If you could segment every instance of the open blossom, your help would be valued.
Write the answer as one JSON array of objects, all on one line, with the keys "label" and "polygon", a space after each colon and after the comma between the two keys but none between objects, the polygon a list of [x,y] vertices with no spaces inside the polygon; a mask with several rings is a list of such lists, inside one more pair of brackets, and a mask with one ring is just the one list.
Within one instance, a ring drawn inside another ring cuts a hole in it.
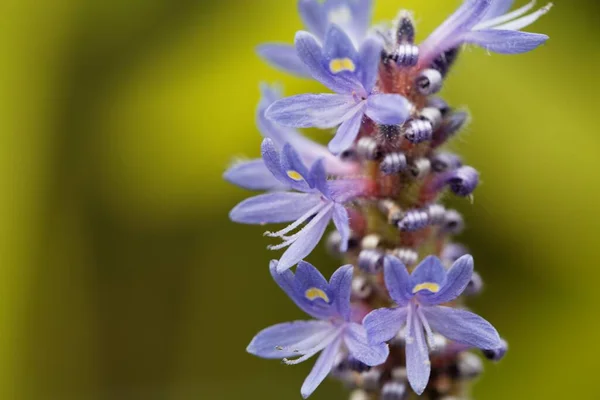
[{"label": "open blossom", "polygon": [[[294,222],[278,232],[266,232],[267,236],[283,238],[283,243],[268,247],[273,250],[289,247],[284,253],[278,264],[278,270],[283,271],[290,268],[309,254],[318,243],[331,219],[342,237],[341,251],[345,251],[350,232],[348,213],[343,204],[363,192],[365,188],[364,181],[356,179],[328,181],[322,160],[316,161],[309,170],[302,162],[299,155],[290,144],[285,144],[280,154],[271,139],[264,139],[262,146],[262,155],[265,165],[275,178],[297,192],[281,192],[264,194],[252,197],[241,202],[230,211],[230,218],[236,222],[254,224]],[[306,223],[297,233],[287,236],[291,232]]]},{"label": "open blossom", "polygon": [[[325,35],[330,25],[335,24],[346,32],[356,47],[360,46],[366,37],[372,13],[372,0],[355,0],[351,1],[343,0],[299,0],[298,9],[303,22],[308,31],[321,41],[325,40]],[[305,77],[311,77],[311,71],[298,56],[296,49],[293,45],[278,43],[267,43],[258,47],[258,53],[272,65],[286,72]]]},{"label": "open blossom", "polygon": [[298,307],[316,320],[298,321],[278,324],[262,330],[252,340],[247,349],[249,353],[265,358],[283,359],[286,364],[297,364],[322,351],[312,370],[303,383],[301,393],[304,398],[308,397],[326,377],[332,369],[339,354],[345,352],[366,365],[373,366],[383,363],[388,358],[389,350],[387,344],[368,344],[365,331],[361,324],[352,321],[350,298],[353,269],[351,265],[342,266],[334,273],[328,282],[314,266],[305,262],[299,263],[295,274],[288,270],[282,273],[277,272],[277,261],[272,261],[270,267],[273,278]]},{"label": "open blossom", "polygon": [[[371,312],[363,321],[371,343],[382,343],[390,340],[405,326],[406,362],[408,379],[414,391],[419,395],[423,392],[428,382],[431,369],[427,342],[434,348],[433,330],[449,339],[465,345],[482,349],[499,349],[503,347],[503,343],[494,327],[484,319],[468,311],[441,305],[457,298],[467,286],[473,273],[473,259],[469,254],[459,258],[447,272],[438,258],[429,256],[422,261],[410,275],[404,265],[394,257],[386,257],[384,264],[384,275],[386,286],[392,299],[397,303],[398,307],[379,309]],[[428,335],[426,342],[424,332]]]},{"label": "open blossom", "polygon": [[548,39],[547,35],[535,33],[521,32],[521,30],[534,22],[551,8],[551,3],[533,13],[524,15],[535,6],[535,0],[513,12],[508,12],[515,0],[465,0],[461,7],[431,34],[420,46],[420,65],[427,65],[445,52],[466,43],[474,44],[493,52],[507,54],[517,54],[530,51],[542,44]]},{"label": "open blossom", "polygon": [[[277,125],[265,117],[265,112],[268,107],[282,97],[280,88],[275,85],[261,84],[261,98],[256,113],[256,123],[260,133],[263,137],[271,139],[276,147],[280,150],[287,142],[295,148],[303,162],[310,165],[318,159],[322,159],[327,173],[338,175],[349,175],[355,173],[358,167],[355,163],[342,160],[329,152],[326,147],[307,138],[294,129]],[[225,172],[224,179],[241,187],[252,190],[284,190],[290,188],[287,184],[277,179],[267,168],[262,158],[237,162]]]},{"label": "open blossom", "polygon": [[310,127],[331,128],[339,125],[337,132],[329,144],[329,150],[337,154],[349,148],[358,135],[363,119],[365,115],[378,123],[386,125],[397,125],[402,123],[410,116],[411,104],[400,94],[382,94],[374,92],[382,49],[381,41],[369,37],[357,51],[348,35],[336,25],[331,25],[327,32],[323,47],[311,33],[299,32],[296,36],[296,48],[301,59],[309,68],[313,77],[338,94],[305,94],[290,97],[277,101],[268,108],[266,116],[282,126],[304,128]]}]

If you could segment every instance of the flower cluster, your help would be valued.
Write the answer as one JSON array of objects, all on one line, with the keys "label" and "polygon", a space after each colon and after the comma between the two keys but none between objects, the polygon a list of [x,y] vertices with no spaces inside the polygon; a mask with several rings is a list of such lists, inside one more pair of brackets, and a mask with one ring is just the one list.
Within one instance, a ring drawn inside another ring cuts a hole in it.
[{"label": "flower cluster", "polygon": [[[416,46],[413,15],[403,9],[392,23],[369,28],[373,0],[298,0],[298,8],[307,31],[296,32],[294,44],[269,43],[259,46],[258,52],[270,65],[298,76],[312,78],[333,92],[283,97],[278,87],[264,84],[255,120],[263,137],[260,159],[239,161],[226,171],[225,180],[247,189],[267,192],[239,202],[229,213],[232,221],[248,224],[288,223],[284,228],[264,235],[282,241],[267,248],[274,250],[286,249],[278,260],[270,263],[271,276],[295,304],[314,320],[281,323],[258,332],[246,350],[259,357],[281,359],[287,364],[297,364],[321,352],[300,391],[306,399],[328,375],[340,379],[353,389],[353,399],[403,400],[416,395],[427,399],[464,398],[467,381],[481,373],[481,361],[470,350],[477,349],[494,362],[504,357],[508,345],[489,322],[464,308],[464,297],[479,293],[483,284],[466,249],[450,239],[464,228],[463,216],[438,202],[447,191],[462,197],[471,197],[479,182],[479,173],[442,147],[467,123],[468,113],[453,108],[436,95],[464,46],[473,44],[494,53],[515,54],[531,51],[549,39],[546,35],[520,31],[550,10],[551,4],[533,11],[534,1],[510,13],[513,0],[467,0],[423,42]],[[331,253],[347,261],[327,281],[315,267],[304,260],[321,240],[331,221],[335,229],[327,235],[326,245]],[[295,128],[336,128],[327,147],[310,140]]]}]

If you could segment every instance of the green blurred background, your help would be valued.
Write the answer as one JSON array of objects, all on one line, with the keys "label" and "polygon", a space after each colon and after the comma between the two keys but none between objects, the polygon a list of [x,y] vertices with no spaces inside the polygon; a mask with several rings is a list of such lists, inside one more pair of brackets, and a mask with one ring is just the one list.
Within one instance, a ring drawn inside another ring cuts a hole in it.
[{"label": "green blurred background", "polygon": [[[253,47],[266,40],[290,41],[301,25],[292,0],[205,0],[2,0],[0,31],[0,185],[0,399],[296,399],[310,363],[293,367],[254,358],[243,351],[255,332],[271,324],[304,317],[270,280],[266,264],[278,254],[266,251],[261,227],[233,225],[226,212],[248,193],[222,182],[221,173],[235,155],[257,156],[260,140],[253,123],[259,80],[284,82],[289,93],[320,90],[319,85],[285,76],[269,68],[254,55]],[[597,262],[600,192],[600,139],[597,128],[600,53],[599,4],[596,0],[558,1],[553,11],[530,29],[552,36],[546,47],[522,56],[489,56],[479,49],[464,52],[443,93],[452,104],[469,106],[474,121],[452,146],[481,171],[483,181],[472,206],[465,200],[453,203],[466,213],[469,229],[460,240],[469,244],[488,287],[470,306],[495,323],[512,347],[501,365],[486,364],[487,371],[473,393],[480,399],[596,399],[600,291],[592,283],[600,279],[600,266]],[[393,17],[400,6],[415,10],[422,38],[456,7],[458,0],[377,0],[376,20]],[[346,395],[336,382],[327,382],[315,394],[313,399],[343,399]],[[338,265],[320,248],[309,259],[329,273]]]}]

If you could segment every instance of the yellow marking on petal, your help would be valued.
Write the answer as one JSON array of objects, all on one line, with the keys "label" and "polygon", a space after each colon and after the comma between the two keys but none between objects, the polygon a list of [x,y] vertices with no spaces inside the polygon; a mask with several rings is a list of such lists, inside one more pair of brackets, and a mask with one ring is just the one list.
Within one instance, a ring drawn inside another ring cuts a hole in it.
[{"label": "yellow marking on petal", "polygon": [[330,300],[326,293],[322,290],[314,287],[309,289],[305,291],[305,297],[310,300],[313,301],[318,298],[322,299],[323,300],[328,303],[329,303]]},{"label": "yellow marking on petal", "polygon": [[438,284],[430,282],[426,282],[417,285],[414,287],[412,293],[414,294],[422,290],[427,290],[433,293],[435,293],[439,292],[440,288]]},{"label": "yellow marking on petal", "polygon": [[292,170],[288,170],[287,173],[288,177],[296,181],[300,181],[304,179],[303,178],[302,176],[299,172]]},{"label": "yellow marking on petal", "polygon": [[337,74],[345,71],[354,72],[356,68],[355,64],[351,59],[347,58],[338,58],[330,61],[329,66],[330,71],[334,74]]}]

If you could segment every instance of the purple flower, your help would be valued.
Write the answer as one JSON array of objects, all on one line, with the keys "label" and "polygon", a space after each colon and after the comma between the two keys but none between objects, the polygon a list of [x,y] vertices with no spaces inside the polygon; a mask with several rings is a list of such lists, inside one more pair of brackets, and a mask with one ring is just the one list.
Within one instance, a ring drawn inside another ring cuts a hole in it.
[{"label": "purple flower", "polygon": [[436,58],[444,52],[465,43],[475,44],[493,52],[507,54],[516,54],[531,51],[546,41],[548,36],[536,33],[521,32],[520,30],[531,24],[551,9],[551,3],[533,13],[525,15],[535,5],[535,1],[513,12],[507,13],[515,0],[465,0],[461,7],[431,34],[420,46],[420,65],[427,66]]},{"label": "purple flower", "polygon": [[276,261],[272,261],[270,267],[271,274],[276,282],[300,309],[316,319],[307,321],[298,321],[278,324],[262,330],[253,339],[247,348],[249,353],[265,358],[282,359],[288,365],[299,363],[322,351],[312,370],[302,385],[301,394],[305,399],[312,393],[331,371],[340,352],[349,353],[352,357],[369,366],[381,365],[388,358],[389,348],[385,343],[369,344],[364,327],[352,321],[350,299],[353,269],[351,265],[342,266],[333,274],[329,282],[325,279],[315,267],[305,262],[299,263],[295,274],[290,271],[279,273]]},{"label": "purple flower", "polygon": [[[299,155],[290,144],[285,144],[279,154],[272,140],[267,138],[262,142],[262,156],[266,167],[275,178],[297,192],[283,192],[263,194],[244,200],[231,210],[230,217],[234,222],[253,224],[294,222],[278,232],[265,232],[266,236],[283,238],[283,243],[268,248],[274,250],[289,247],[284,253],[278,264],[279,272],[290,268],[309,254],[320,240],[327,226],[332,219],[342,238],[341,251],[346,251],[350,233],[348,212],[342,204],[365,192],[365,183],[360,179],[341,179],[328,181],[322,158],[316,161],[309,170],[301,160]],[[305,226],[292,235],[286,236],[305,222]]]},{"label": "purple flower", "polygon": [[307,94],[289,97],[275,102],[266,111],[267,117],[284,126],[305,128],[309,127],[330,128],[340,125],[334,138],[329,144],[329,149],[336,154],[349,148],[358,134],[364,114],[379,124],[390,125],[402,124],[409,116],[411,105],[404,97],[398,94],[375,94],[374,89],[377,78],[382,46],[378,39],[368,38],[357,51],[348,35],[336,25],[332,25],[327,32],[323,47],[314,36],[306,32],[298,32],[295,41],[298,55],[311,71],[312,76],[338,94]]},{"label": "purple flower", "polygon": [[[342,161],[328,151],[326,147],[305,137],[294,129],[280,126],[274,123],[265,117],[265,111],[273,103],[281,98],[281,89],[275,85],[261,84],[261,97],[256,114],[256,122],[259,130],[263,137],[270,138],[279,150],[287,143],[294,147],[298,152],[300,157],[304,163],[312,165],[317,159],[323,159],[326,171],[331,174],[340,175],[354,174],[359,166],[355,163]],[[224,179],[241,187],[252,190],[283,190],[288,189],[289,185],[275,178],[266,166],[263,160],[261,158],[245,161],[238,161],[225,172]]]},{"label": "purple flower", "polygon": [[502,342],[495,328],[484,319],[468,311],[439,305],[453,300],[461,294],[469,283],[473,270],[473,258],[469,255],[465,255],[457,260],[447,272],[444,268],[440,260],[432,256],[425,258],[415,269],[410,276],[402,263],[394,257],[388,256],[384,262],[384,272],[385,282],[391,297],[398,304],[397,308],[384,308],[373,311],[365,317],[363,323],[366,328],[370,343],[383,343],[391,339],[405,326],[406,360],[408,379],[414,391],[419,395],[423,392],[428,382],[431,368],[424,330],[430,347],[433,347],[433,330],[453,341],[480,349],[497,349],[502,347]]},{"label": "purple flower", "polygon": [[[298,0],[298,7],[304,26],[322,42],[325,38],[326,33],[330,24],[335,24],[346,32],[356,47],[360,46],[366,37],[368,28],[372,13],[372,0]],[[311,77],[311,71],[299,58],[294,46],[280,43],[266,43],[258,47],[258,54],[273,66],[287,72],[304,77]]]}]

